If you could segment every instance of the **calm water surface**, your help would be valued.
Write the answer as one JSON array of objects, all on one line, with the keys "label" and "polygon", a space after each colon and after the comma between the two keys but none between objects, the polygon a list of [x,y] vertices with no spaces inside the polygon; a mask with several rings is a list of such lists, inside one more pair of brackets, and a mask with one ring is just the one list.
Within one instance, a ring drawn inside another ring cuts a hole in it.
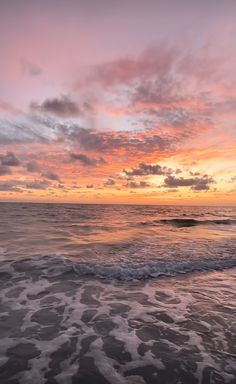
[{"label": "calm water surface", "polygon": [[160,274],[173,274],[186,271],[233,267],[236,263],[236,208],[226,207],[193,207],[93,205],[1,203],[0,208],[1,223],[0,221],[1,258],[29,258],[50,256],[73,261],[78,273],[91,273],[96,275],[124,278],[156,276]]}]

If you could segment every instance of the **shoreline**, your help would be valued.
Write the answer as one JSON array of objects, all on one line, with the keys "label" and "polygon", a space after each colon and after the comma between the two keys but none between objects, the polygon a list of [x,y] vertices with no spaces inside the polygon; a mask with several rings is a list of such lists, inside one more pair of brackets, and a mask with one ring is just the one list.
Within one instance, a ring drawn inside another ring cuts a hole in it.
[{"label": "shoreline", "polygon": [[1,293],[1,310],[0,333],[2,342],[0,348],[0,384],[16,383],[23,384],[34,383],[59,384],[95,384],[136,384],[177,383],[177,379],[186,384],[211,383],[212,378],[218,383],[233,383],[236,374],[235,323],[234,315],[236,308],[235,290],[236,286],[236,267],[219,272],[196,273],[148,280],[124,281],[79,277],[70,271],[51,271],[51,276],[46,276],[43,269],[31,271],[25,263],[15,264],[15,274],[11,277],[5,272],[0,272]]}]

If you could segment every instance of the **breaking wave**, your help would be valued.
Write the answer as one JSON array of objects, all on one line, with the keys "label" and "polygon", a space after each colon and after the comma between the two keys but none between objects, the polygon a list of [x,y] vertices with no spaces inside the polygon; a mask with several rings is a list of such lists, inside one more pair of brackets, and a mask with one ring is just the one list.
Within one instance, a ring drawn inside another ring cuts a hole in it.
[{"label": "breaking wave", "polygon": [[150,277],[155,278],[162,276],[175,276],[179,274],[183,274],[193,272],[213,271],[226,269],[236,267],[236,258],[230,258],[216,261],[211,259],[205,260],[198,260],[174,262],[157,262],[153,261],[149,262],[133,264],[127,263],[116,265],[104,265],[84,263],[74,263],[72,267],[75,272],[80,275],[85,275],[96,276],[101,278],[105,278],[123,280],[131,280],[136,279],[140,280],[150,278]]},{"label": "breaking wave", "polygon": [[0,262],[0,270],[12,273],[16,272],[25,274],[25,278],[40,275],[46,277],[61,276],[63,280],[71,277],[71,273],[76,275],[72,279],[85,277],[94,278],[110,279],[126,281],[133,280],[142,280],[152,278],[157,278],[163,276],[169,277],[187,273],[222,270],[236,267],[236,258],[233,253],[232,256],[222,257],[217,260],[212,258],[192,260],[183,259],[178,261],[172,260],[162,261],[164,260],[149,260],[145,262],[124,262],[115,264],[113,263],[106,263],[78,262],[64,256],[54,255],[42,255],[36,258],[26,258],[19,260],[12,259]]}]

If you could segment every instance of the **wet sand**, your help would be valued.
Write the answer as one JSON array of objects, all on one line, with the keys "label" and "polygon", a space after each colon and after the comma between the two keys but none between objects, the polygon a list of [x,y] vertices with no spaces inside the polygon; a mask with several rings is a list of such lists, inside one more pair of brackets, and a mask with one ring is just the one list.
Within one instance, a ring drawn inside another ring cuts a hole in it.
[{"label": "wet sand", "polygon": [[136,384],[189,384],[200,383],[205,384],[236,383],[236,268],[219,272],[197,273],[175,277],[153,279],[129,282],[110,280],[104,280],[79,276],[67,266],[59,266],[50,259],[45,258],[45,262],[40,264],[28,260],[16,262],[5,261],[0,263],[0,339],[0,384],[7,384],[65,384],[121,384],[125,383]]}]

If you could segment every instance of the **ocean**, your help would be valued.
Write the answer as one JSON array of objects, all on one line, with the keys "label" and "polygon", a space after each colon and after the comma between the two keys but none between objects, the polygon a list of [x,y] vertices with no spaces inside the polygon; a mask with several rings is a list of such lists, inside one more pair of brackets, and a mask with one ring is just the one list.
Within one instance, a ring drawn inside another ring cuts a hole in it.
[{"label": "ocean", "polygon": [[200,383],[205,384],[236,383],[236,207],[211,207],[51,204],[17,203],[0,203],[0,338],[0,384],[7,384],[104,384],[185,384]]}]

